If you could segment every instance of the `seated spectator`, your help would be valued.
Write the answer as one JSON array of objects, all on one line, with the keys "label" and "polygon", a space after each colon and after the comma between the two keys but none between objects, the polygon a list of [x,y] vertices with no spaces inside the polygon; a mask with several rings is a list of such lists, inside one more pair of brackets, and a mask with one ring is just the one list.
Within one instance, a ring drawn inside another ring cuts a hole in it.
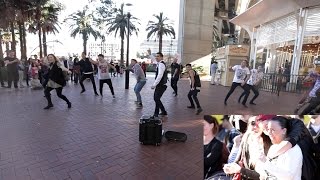
[{"label": "seated spectator", "polygon": [[226,159],[224,163],[224,158],[223,156],[225,155],[223,149],[225,145],[220,141],[215,138],[216,133],[217,135],[218,128],[218,124],[217,119],[209,115],[205,115],[204,118],[203,125],[204,123],[204,178],[208,178],[212,176],[214,176],[214,174],[219,173],[222,171],[222,167],[225,162],[226,164]]},{"label": "seated spectator", "polygon": [[[302,169],[303,157],[301,149],[298,145],[297,145],[278,156],[270,159],[265,158],[267,157],[262,157],[257,161],[256,165],[256,169],[260,174],[260,179],[268,179],[291,180],[300,180],[302,175]],[[288,133],[288,128],[289,128],[287,119],[279,116],[271,119],[268,123],[268,135],[270,138],[273,145],[269,149],[270,152],[277,151],[278,147],[282,142],[286,140]]]},{"label": "seated spectator", "polygon": [[227,132],[225,137],[224,140],[225,144],[226,144],[229,151],[231,151],[231,150],[233,146],[233,142],[235,137],[241,134],[240,133],[232,124],[231,124],[229,119],[231,118],[227,115],[224,115],[223,119],[222,120],[222,127],[227,130],[225,131]]},{"label": "seated spectator", "polygon": [[269,138],[263,134],[264,127],[266,123],[266,119],[270,117],[268,116],[262,118],[251,117],[248,122],[248,126],[247,130],[243,136],[238,152],[234,148],[228,157],[233,156],[234,158],[234,154],[237,153],[237,157],[236,160],[230,159],[229,158],[229,162],[236,162],[229,164],[225,165],[224,168],[225,173],[230,174],[237,174],[235,175],[242,179],[246,179],[259,180],[260,175],[255,169],[255,164],[257,160],[258,160],[260,156],[266,156],[268,150],[271,145]]}]

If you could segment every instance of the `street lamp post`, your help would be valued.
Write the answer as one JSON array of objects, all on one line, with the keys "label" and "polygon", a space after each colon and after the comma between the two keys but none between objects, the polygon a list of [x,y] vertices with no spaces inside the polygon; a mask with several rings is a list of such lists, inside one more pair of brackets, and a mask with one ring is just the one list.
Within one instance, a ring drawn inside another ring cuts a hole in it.
[{"label": "street lamp post", "polygon": [[[129,45],[130,29],[130,19],[131,15],[129,11],[127,14],[127,49],[126,64],[126,68],[130,67],[129,66]],[[125,72],[125,89],[129,89],[129,72],[127,69]]]}]

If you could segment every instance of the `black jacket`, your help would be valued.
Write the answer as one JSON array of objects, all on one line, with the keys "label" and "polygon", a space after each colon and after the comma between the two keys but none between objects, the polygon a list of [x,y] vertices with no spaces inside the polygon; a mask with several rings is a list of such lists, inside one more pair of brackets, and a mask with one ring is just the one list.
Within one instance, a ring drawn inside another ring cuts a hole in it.
[{"label": "black jacket", "polygon": [[73,65],[80,65],[81,69],[82,72],[85,73],[89,72],[93,72],[93,68],[91,63],[89,59],[90,58],[85,58],[85,59],[80,61],[76,64]]},{"label": "black jacket", "polygon": [[210,177],[215,173],[222,170],[222,167],[220,162],[222,157],[222,153],[223,143],[215,138],[209,143],[210,144],[204,145],[204,178],[206,178]]},{"label": "black jacket", "polygon": [[0,67],[4,67],[5,65],[4,60],[0,59]]},{"label": "black jacket", "polygon": [[48,73],[48,78],[60,85],[63,86],[67,85],[66,84],[65,78],[63,74],[62,70],[59,66],[58,68],[57,62],[56,62],[51,65],[51,69],[50,67]]},{"label": "black jacket", "polygon": [[302,120],[293,118],[289,118],[288,123],[288,128],[289,126],[288,133],[288,138],[285,140],[289,141],[294,147],[297,143],[298,144],[302,151],[303,157],[302,176],[302,180],[316,180],[317,178],[315,177],[318,170],[316,163],[314,160],[313,153],[313,144],[314,146],[313,140],[307,128],[304,124]]}]

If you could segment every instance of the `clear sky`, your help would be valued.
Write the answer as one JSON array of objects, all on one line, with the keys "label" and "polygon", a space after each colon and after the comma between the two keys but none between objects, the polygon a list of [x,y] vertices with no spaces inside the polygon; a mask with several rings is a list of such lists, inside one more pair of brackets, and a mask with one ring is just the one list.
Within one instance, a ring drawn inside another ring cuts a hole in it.
[{"label": "clear sky", "polygon": [[[145,30],[149,20],[155,20],[152,14],[159,14],[161,12],[173,22],[176,34],[178,33],[179,19],[179,6],[180,0],[113,0],[119,8],[121,3],[130,3],[134,5],[130,7],[125,6],[125,10],[129,10],[132,15],[140,19],[141,24],[139,27],[140,31],[137,38],[134,34],[130,39],[130,54],[135,56],[137,51],[139,50],[140,43],[146,40],[147,33]],[[82,40],[80,36],[74,39],[70,37],[69,25],[65,24],[61,24],[61,29],[59,34],[53,35],[52,34],[48,35],[48,41],[57,40],[61,41],[63,45],[56,43],[47,44],[52,47],[54,44],[55,53],[58,55],[68,55],[67,52],[74,53],[80,53],[82,50]],[[83,9],[84,6],[88,4],[89,0],[57,0],[64,4],[66,8],[61,14],[58,21],[62,22],[64,18],[70,14],[79,10]],[[37,45],[37,35],[29,35],[28,38],[33,43],[29,49],[33,50]],[[116,41],[120,44],[120,37],[114,38],[114,34],[106,39],[109,41]],[[89,41],[95,41],[92,37]],[[170,40],[170,37],[165,38]],[[102,41],[96,40],[100,43]],[[93,4],[89,4],[92,6]],[[31,50],[29,50],[29,54]],[[33,54],[36,52],[35,50]]]}]

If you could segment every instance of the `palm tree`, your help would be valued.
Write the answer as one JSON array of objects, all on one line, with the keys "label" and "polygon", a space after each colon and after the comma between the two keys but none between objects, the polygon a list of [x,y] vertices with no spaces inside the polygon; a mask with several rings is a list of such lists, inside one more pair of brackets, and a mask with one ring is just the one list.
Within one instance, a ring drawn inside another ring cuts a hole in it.
[{"label": "palm tree", "polygon": [[[23,32],[24,23],[27,19],[29,17],[26,13],[27,9],[28,9],[33,5],[31,1],[32,0],[19,0],[19,2],[15,1],[6,1],[2,0],[1,2],[0,0],[0,13],[4,16],[2,16],[0,25],[3,30],[11,33],[11,50],[16,50],[16,29],[19,28],[19,33],[20,37],[21,37],[25,34],[21,33]],[[23,38],[20,38],[21,52],[22,55],[24,55],[26,51],[25,49],[26,45],[24,41],[22,41]],[[7,40],[6,45],[7,49],[9,47],[9,43]]]},{"label": "palm tree", "polygon": [[167,23],[165,22],[170,20],[167,17],[163,16],[163,12],[161,12],[160,15],[152,15],[158,20],[154,21],[149,21],[147,26],[146,31],[148,31],[147,37],[148,41],[152,36],[156,35],[156,38],[159,38],[159,52],[163,51],[162,50],[162,43],[163,35],[167,35],[165,36],[172,35],[174,40],[175,38],[175,32],[173,26],[172,28],[172,23]]},{"label": "palm tree", "polygon": [[[116,37],[119,31],[119,35],[121,39],[121,43],[120,62],[121,67],[124,63],[124,39],[126,34],[127,36],[127,30],[128,18],[127,14],[124,13],[124,8],[123,10],[124,4],[121,4],[120,8],[119,9],[115,9],[115,11],[111,18],[108,18],[107,20],[107,24],[106,24],[108,28],[107,31],[108,35],[110,33],[114,33]],[[130,35],[133,33],[134,31],[137,36],[139,30],[136,26],[136,24],[139,24],[140,26],[139,20],[138,18],[131,16],[129,22],[130,22],[129,26],[130,32],[129,36]]]},{"label": "palm tree", "polygon": [[54,4],[49,4],[43,8],[43,11],[41,21],[41,26],[43,34],[43,39],[42,37],[43,42],[43,46],[44,56],[47,56],[47,45],[46,41],[47,41],[46,35],[50,33],[56,34],[56,32],[60,32],[57,30],[60,29],[59,23],[58,20],[58,14],[61,10],[61,7],[57,6]]},{"label": "palm tree", "polygon": [[101,35],[98,30],[95,29],[96,23],[96,19],[93,15],[92,13],[88,13],[88,6],[85,6],[83,10],[81,12],[80,10],[74,13],[69,15],[70,16],[63,21],[66,22],[71,21],[70,29],[71,31],[71,37],[75,38],[77,35],[81,35],[83,40],[83,52],[87,53],[87,42],[89,38],[90,34],[91,35],[97,40],[98,37],[101,37]]},{"label": "palm tree", "polygon": [[[47,51],[46,36],[49,33],[56,33],[60,27],[58,23],[58,17],[59,13],[62,9],[62,5],[58,3],[45,2],[48,0],[40,0],[42,5],[37,5],[32,7],[28,12],[32,14],[32,18],[30,22],[28,30],[32,33],[38,33],[39,43],[40,53],[40,57],[42,57],[42,54],[47,55]],[[34,2],[39,2],[39,0],[35,0]]]}]

